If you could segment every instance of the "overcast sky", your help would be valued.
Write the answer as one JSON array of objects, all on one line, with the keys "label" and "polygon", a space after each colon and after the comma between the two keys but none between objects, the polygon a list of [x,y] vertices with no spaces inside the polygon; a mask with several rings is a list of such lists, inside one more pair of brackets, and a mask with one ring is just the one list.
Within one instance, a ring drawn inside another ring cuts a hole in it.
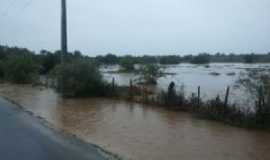
[{"label": "overcast sky", "polygon": [[[201,52],[224,52],[229,53],[258,52],[265,53],[270,52],[270,0],[67,0],[68,10],[68,42],[70,51],[77,49],[88,55],[93,56],[99,54],[105,54],[109,52],[117,54],[173,54],[177,53],[182,54],[195,54]],[[60,0],[0,0],[0,44],[5,45],[26,47],[32,50],[38,51],[42,49],[56,50],[60,48]]]}]

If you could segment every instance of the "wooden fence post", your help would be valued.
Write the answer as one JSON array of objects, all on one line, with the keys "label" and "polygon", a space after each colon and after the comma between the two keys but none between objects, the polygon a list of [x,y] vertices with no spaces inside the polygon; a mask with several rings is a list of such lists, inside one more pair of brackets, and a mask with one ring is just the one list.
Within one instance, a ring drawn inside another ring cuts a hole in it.
[{"label": "wooden fence post", "polygon": [[226,90],[226,92],[224,104],[224,108],[226,108],[228,104],[228,100],[230,89],[229,85]]},{"label": "wooden fence post", "polygon": [[133,97],[133,84],[132,79],[130,79],[129,90],[129,98],[132,99]]},{"label": "wooden fence post", "polygon": [[260,86],[259,91],[258,103],[260,110],[261,108],[264,100],[263,93],[263,88],[264,87]]},{"label": "wooden fence post", "polygon": [[197,106],[200,107],[200,86],[198,86],[198,93],[197,102]]},{"label": "wooden fence post", "polygon": [[143,87],[143,103],[148,103],[148,99],[147,90],[144,84]]},{"label": "wooden fence post", "polygon": [[46,88],[50,87],[49,86],[49,81],[48,76],[46,76],[45,81]]},{"label": "wooden fence post", "polygon": [[112,89],[114,92],[115,88],[115,78],[113,76],[112,83]]}]

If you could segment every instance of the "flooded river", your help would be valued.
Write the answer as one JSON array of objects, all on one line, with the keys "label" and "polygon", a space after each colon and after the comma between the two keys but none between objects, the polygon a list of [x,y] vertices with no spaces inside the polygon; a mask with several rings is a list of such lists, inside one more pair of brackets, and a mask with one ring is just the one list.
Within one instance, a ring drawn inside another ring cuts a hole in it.
[{"label": "flooded river", "polygon": [[[200,86],[202,99],[206,100],[211,98],[215,98],[218,94],[224,97],[225,91],[227,86],[231,87],[230,97],[229,100],[231,103],[235,103],[241,106],[245,105],[252,106],[255,104],[251,95],[248,95],[247,91],[242,88],[237,87],[237,81],[241,75],[243,75],[252,70],[270,70],[270,63],[251,64],[241,63],[212,63],[208,65],[199,65],[187,63],[182,63],[177,65],[161,65],[163,73],[170,73],[165,76],[158,78],[158,84],[155,88],[158,90],[166,90],[171,81],[175,82],[176,86],[179,91],[182,86],[184,86],[185,95],[190,97],[191,93],[197,92],[197,87]],[[111,73],[119,70],[119,66],[116,65],[112,66],[106,66],[102,68],[103,73],[106,80],[111,81],[113,77],[119,85],[129,85],[129,80],[138,78],[140,76],[130,73]]]},{"label": "flooded river", "polygon": [[198,159],[203,160],[270,160],[270,133],[268,132],[249,130],[228,126],[221,123],[198,119],[193,117],[187,113],[169,111],[164,109],[153,106],[147,106],[115,100],[103,99],[61,99],[52,89],[42,89],[37,87],[0,84],[0,94],[11,99],[24,106],[27,110],[32,111],[35,115],[43,117],[54,126],[76,135],[85,141],[96,144],[110,151],[118,154],[128,159],[141,160],[194,160]]}]

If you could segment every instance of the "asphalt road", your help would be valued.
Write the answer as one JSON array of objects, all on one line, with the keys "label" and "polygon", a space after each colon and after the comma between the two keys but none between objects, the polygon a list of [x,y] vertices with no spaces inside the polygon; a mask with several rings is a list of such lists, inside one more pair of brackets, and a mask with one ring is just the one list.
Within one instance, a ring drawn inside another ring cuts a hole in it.
[{"label": "asphalt road", "polygon": [[64,135],[57,132],[42,124],[40,120],[23,111],[13,104],[2,98],[0,98],[0,160],[105,160],[107,156],[104,155],[99,149],[92,145],[84,143],[70,136]]}]

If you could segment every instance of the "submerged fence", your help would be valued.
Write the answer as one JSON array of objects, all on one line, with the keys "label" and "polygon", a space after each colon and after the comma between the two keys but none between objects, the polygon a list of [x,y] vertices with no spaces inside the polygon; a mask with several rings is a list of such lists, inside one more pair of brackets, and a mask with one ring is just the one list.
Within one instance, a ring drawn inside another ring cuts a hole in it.
[{"label": "submerged fence", "polygon": [[[254,112],[246,108],[229,103],[230,95],[230,86],[226,87],[225,94],[222,101],[219,94],[215,98],[208,100],[202,100],[201,95],[201,86],[198,86],[196,94],[192,93],[191,97],[186,97],[184,93],[180,93],[176,91],[174,82],[171,82],[168,87],[167,91],[160,91],[160,93],[153,92],[144,85],[136,85],[131,79],[127,88],[127,93],[125,97],[130,101],[138,102],[139,103],[150,104],[159,106],[170,109],[188,111],[195,114],[205,118],[212,119],[239,126],[243,127],[262,128],[270,128],[270,105],[269,100],[266,100],[262,86],[259,90],[258,96],[255,101]],[[113,78],[112,83],[112,88],[116,88],[115,81]]]}]

